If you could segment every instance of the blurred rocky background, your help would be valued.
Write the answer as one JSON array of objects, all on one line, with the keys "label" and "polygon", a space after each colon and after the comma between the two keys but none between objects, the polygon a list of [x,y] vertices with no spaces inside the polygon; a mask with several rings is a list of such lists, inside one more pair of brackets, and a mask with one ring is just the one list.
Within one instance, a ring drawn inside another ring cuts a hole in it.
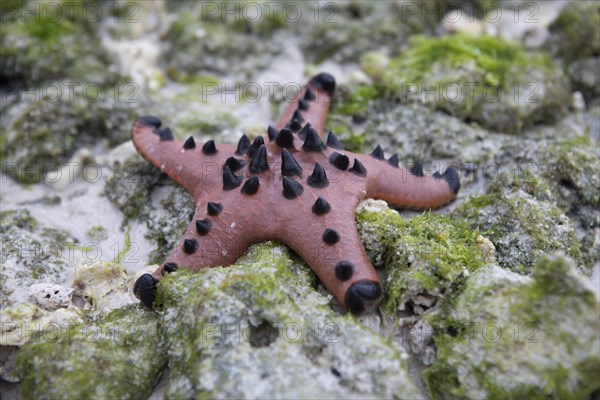
[{"label": "blurred rocky background", "polygon": [[[593,1],[281,1],[4,1],[0,5],[0,156],[2,168],[0,199],[0,398],[62,398],[343,398],[462,399],[503,398],[598,399],[600,394],[600,257],[600,3]],[[137,154],[128,138],[136,116],[155,114],[173,129],[175,137],[235,143],[242,135],[259,136],[276,117],[288,93],[322,70],[336,76],[338,88],[327,124],[350,150],[366,152],[379,142],[388,156],[396,152],[407,166],[421,161],[430,174],[450,163],[460,166],[462,189],[456,202],[440,210],[423,213],[391,210],[383,201],[367,200],[357,208],[356,223],[372,263],[380,272],[385,288],[379,309],[359,317],[345,314],[298,256],[277,242],[255,245],[234,265],[193,274],[178,271],[159,283],[157,311],[143,309],[130,291],[136,275],[162,261],[186,227],[194,207],[190,195]]]}]

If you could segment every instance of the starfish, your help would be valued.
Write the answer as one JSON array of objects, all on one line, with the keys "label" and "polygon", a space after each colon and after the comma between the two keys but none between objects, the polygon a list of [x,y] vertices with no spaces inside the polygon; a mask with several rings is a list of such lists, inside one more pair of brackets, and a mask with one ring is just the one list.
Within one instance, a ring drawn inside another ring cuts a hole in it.
[{"label": "starfish", "polygon": [[157,283],[165,274],[183,268],[194,271],[209,267],[226,266],[235,262],[251,244],[270,240],[281,241],[299,254],[339,303],[352,312],[359,313],[377,304],[381,291],[380,278],[368,259],[355,225],[355,208],[363,198],[379,198],[398,208],[423,210],[440,207],[454,200],[460,187],[457,171],[449,166],[443,174],[424,175],[422,165],[416,164],[410,169],[400,168],[397,154],[386,160],[379,144],[370,155],[357,154],[344,150],[336,135],[330,131],[324,142],[325,122],[336,84],[332,75],[322,73],[312,78],[290,102],[276,124],[252,141],[244,134],[237,144],[215,144],[213,139],[201,144],[191,137],[184,141],[175,140],[171,130],[156,117],[144,115],[135,121],[132,130],[132,141],[141,155],[184,187],[193,197],[196,209],[192,221],[164,264],[150,274],[143,274],[134,284],[134,293],[147,307],[153,305]]}]

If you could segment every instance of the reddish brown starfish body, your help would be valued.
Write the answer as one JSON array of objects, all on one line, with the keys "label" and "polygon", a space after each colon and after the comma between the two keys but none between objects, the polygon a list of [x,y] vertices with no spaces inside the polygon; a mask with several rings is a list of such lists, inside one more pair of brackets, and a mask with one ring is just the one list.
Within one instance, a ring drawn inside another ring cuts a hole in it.
[{"label": "reddish brown starfish body", "polygon": [[150,307],[154,300],[156,283],[166,273],[181,268],[196,271],[206,267],[225,266],[234,263],[251,244],[269,240],[277,240],[289,246],[303,258],[326,287],[342,305],[354,312],[360,312],[377,301],[381,293],[380,279],[368,259],[356,229],[354,215],[357,204],[364,198],[380,198],[399,208],[428,209],[445,205],[456,197],[459,187],[458,175],[451,166],[442,175],[424,176],[420,164],[409,170],[399,168],[396,154],[386,161],[379,145],[371,155],[354,154],[343,150],[336,136],[330,132],[325,143],[321,138],[325,130],[325,121],[336,82],[330,74],[316,75],[289,105],[274,127],[269,127],[265,137],[258,137],[252,142],[244,135],[237,145],[217,145],[212,141],[201,144],[190,138],[185,141],[175,141],[169,128],[162,128],[159,118],[147,116],[139,118],[133,126],[132,139],[139,153],[183,186],[193,196],[196,206],[193,220],[165,263],[152,274],[141,275],[134,288],[134,294]]}]

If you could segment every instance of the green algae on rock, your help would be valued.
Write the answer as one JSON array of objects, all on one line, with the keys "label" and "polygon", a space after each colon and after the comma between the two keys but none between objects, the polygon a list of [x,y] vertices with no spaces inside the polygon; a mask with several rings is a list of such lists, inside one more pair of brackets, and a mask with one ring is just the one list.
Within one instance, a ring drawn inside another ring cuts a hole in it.
[{"label": "green algae on rock", "polygon": [[[599,258],[600,243],[597,239],[600,216],[600,152],[592,139],[593,135],[575,135],[567,123],[567,129],[559,127],[556,132],[552,131],[550,139],[528,139],[524,141],[505,143],[495,155],[494,161],[495,165],[512,165],[512,172],[486,176],[488,180],[487,189],[489,193],[501,193],[507,190],[520,189],[540,201],[556,204],[570,219],[575,224],[581,226],[581,231],[578,235],[582,242],[581,250],[584,257],[584,263],[589,266],[593,265]],[[576,254],[571,254],[577,258]]]},{"label": "green algae on rock", "polygon": [[365,2],[359,1],[339,2],[310,3],[304,13],[311,18],[305,18],[299,26],[303,28],[299,33],[309,32],[304,38],[302,47],[308,60],[317,63],[331,60],[343,63],[358,61],[365,52],[376,51],[394,54],[407,45],[407,39],[414,33],[433,32],[442,18],[446,3],[453,3],[446,0],[424,0],[418,3],[389,1],[379,2]]},{"label": "green algae on rock", "polygon": [[473,197],[458,207],[452,214],[457,218],[463,218],[470,227],[478,230],[492,241],[496,249],[496,255],[499,265],[515,272],[529,274],[533,265],[538,261],[541,256],[556,251],[562,251],[573,257],[581,264],[580,243],[575,234],[573,224],[560,208],[546,201],[538,200],[521,190],[507,190],[503,192]]},{"label": "green algae on rock", "polygon": [[424,313],[432,307],[439,306],[438,300],[445,298],[458,291],[468,276],[485,264],[485,256],[480,249],[477,231],[470,229],[465,225],[448,217],[432,214],[425,214],[406,220],[395,211],[383,208],[376,212],[368,211],[370,202],[363,202],[356,215],[358,228],[367,253],[375,266],[385,267],[384,294],[382,305],[389,313],[406,312],[412,315]]},{"label": "green algae on rock", "polygon": [[86,233],[86,237],[94,241],[102,241],[108,238],[108,234],[106,230],[103,226],[99,225],[98,225],[91,227]]},{"label": "green algae on rock", "polygon": [[[195,211],[193,199],[182,186],[177,186],[166,198],[160,201],[160,207],[151,209],[149,216],[145,221],[149,230],[146,236],[147,238],[156,242],[157,246],[150,254],[149,257],[151,263],[160,263],[167,257],[177,242],[180,236],[184,233],[187,226]],[[189,219],[184,217],[189,215]]]},{"label": "green algae on rock", "polygon": [[143,160],[139,155],[135,154],[128,158],[122,162],[118,161],[113,164],[113,172],[106,182],[104,190],[104,194],[115,206],[121,210],[127,219],[148,217],[151,210],[150,196],[153,188],[161,181],[162,175],[158,169]]},{"label": "green algae on rock", "polygon": [[[485,130],[468,124],[442,112],[434,111],[423,105],[415,103],[389,105],[385,100],[372,100],[364,109],[370,118],[363,123],[357,124],[352,111],[356,107],[355,96],[351,94],[346,98],[343,94],[340,103],[334,103],[329,121],[332,130],[338,134],[345,145],[350,142],[359,142],[362,148],[372,149],[379,143],[388,154],[398,152],[406,163],[427,162],[442,159],[461,159],[476,163],[484,163],[492,157],[495,149],[494,136]],[[437,169],[443,171],[447,165],[441,165],[438,161]],[[355,92],[362,92],[358,87]]]},{"label": "green algae on rock", "polygon": [[588,399],[592,393],[600,388],[597,378],[600,371],[598,317],[600,305],[592,288],[575,270],[575,264],[570,258],[558,255],[544,258],[535,266],[532,278],[521,276],[493,265],[486,266],[472,275],[463,293],[430,321],[437,332],[434,338],[437,349],[436,362],[425,371],[425,377],[432,397],[446,399],[516,398],[573,399]]},{"label": "green algae on rock", "polygon": [[422,101],[434,108],[446,111],[465,120],[474,121],[489,129],[510,133],[519,133],[525,128],[537,123],[546,123],[554,121],[562,114],[571,95],[568,81],[560,69],[545,55],[538,53],[527,53],[515,44],[488,36],[470,36],[463,33],[451,36],[433,38],[415,37],[409,49],[391,61],[388,69],[384,75],[381,84],[388,95],[406,101]]},{"label": "green algae on rock", "polygon": [[380,80],[383,76],[389,64],[389,57],[380,52],[372,51],[366,53],[361,56],[360,62],[361,70],[365,72],[372,80],[376,81]]},{"label": "green algae on rock", "polygon": [[562,60],[565,65],[565,69],[570,77],[573,88],[582,92],[587,102],[600,96],[600,78],[598,72],[600,65],[600,3],[593,1],[578,1],[567,4],[557,18],[549,27],[550,33],[546,46],[556,57]]},{"label": "green algae on rock", "polygon": [[21,303],[11,307],[3,307],[0,317],[0,346],[21,346],[27,343],[41,335],[53,336],[57,329],[62,329],[67,326],[80,320],[79,314],[72,308],[60,308],[54,311],[49,312],[35,305],[28,303]]},{"label": "green algae on rock", "polygon": [[2,267],[0,271],[0,306],[4,308],[26,301],[28,297],[28,290],[22,290],[41,280],[59,284],[65,284],[72,278],[67,256],[68,246],[76,241],[66,232],[49,228],[39,223],[27,210],[20,209],[18,210],[8,210],[0,212],[0,240],[2,244]]},{"label": "green algae on rock", "polygon": [[[83,1],[58,0],[52,3],[44,3],[12,2],[12,6],[22,3],[9,12],[3,3],[3,22],[0,26],[0,80],[14,84],[21,81],[27,88],[52,80],[69,78],[76,82],[84,82],[102,85],[115,84],[119,77],[107,67],[110,63],[110,57],[100,44],[94,25],[100,22],[91,23],[86,17],[88,11],[84,10]],[[18,16],[11,20],[10,15]],[[100,12],[99,8],[91,12]]]},{"label": "green algae on rock", "polygon": [[117,145],[128,138],[130,125],[134,115],[132,105],[105,95],[105,99],[94,99],[93,95],[82,94],[82,86],[74,90],[72,96],[65,93],[54,100],[41,97],[41,92],[34,96],[26,97],[21,101],[15,101],[6,109],[6,118],[2,118],[0,126],[4,132],[0,139],[0,156],[4,159],[3,171],[21,183],[36,183],[42,181],[47,173],[54,173],[60,164],[65,162],[81,147],[92,147],[98,144]]},{"label": "green algae on rock", "polygon": [[[157,246],[150,254],[150,263],[159,262],[165,258],[172,249],[179,237],[184,231],[189,221],[183,216],[188,215],[193,215],[194,205],[191,196],[181,187],[173,182],[152,165],[142,160],[140,156],[136,154],[123,161],[114,163],[113,173],[106,182],[104,193],[113,204],[122,211],[125,217],[125,222],[130,219],[138,219],[148,226],[147,238],[156,242]],[[160,203],[159,208],[151,202],[152,192],[156,186],[166,186],[172,184],[173,190]]]},{"label": "green algae on rock", "polygon": [[168,275],[159,283],[157,303],[162,305],[161,324],[169,353],[171,373],[165,396],[170,397],[268,398],[289,397],[377,397],[414,399],[423,397],[411,380],[402,353],[350,316],[341,316],[329,308],[329,298],[315,290],[316,281],[309,268],[296,257],[291,257],[284,246],[267,243],[253,246],[237,263],[226,268],[214,268],[195,273],[181,271]]},{"label": "green algae on rock", "polygon": [[108,315],[96,314],[88,314],[84,323],[72,325],[61,331],[52,330],[52,335],[44,335],[22,347],[18,355],[18,364],[22,376],[21,391],[24,398],[49,399],[58,398],[103,399],[107,398],[130,399],[147,398],[151,392],[158,374],[166,362],[158,329],[156,314],[137,305],[111,311]]},{"label": "green algae on rock", "polygon": [[264,40],[266,36],[277,35],[279,28],[285,25],[285,21],[275,17],[260,18],[254,23],[247,22],[247,16],[241,11],[241,7],[231,7],[227,18],[221,18],[220,7],[215,5],[216,11],[199,4],[179,14],[166,33],[164,38],[169,43],[164,59],[169,61],[167,68],[172,76],[186,77],[191,79],[211,74],[226,75],[231,73],[249,78],[267,67],[274,57],[283,52],[283,40]]},{"label": "green algae on rock", "polygon": [[[575,136],[568,132],[566,137],[560,137],[540,145],[540,142],[528,141],[529,145],[521,143],[507,144],[502,150],[500,157],[505,159],[510,156],[519,160],[523,170],[533,166],[532,176],[515,174],[510,177],[512,185],[526,184],[531,182],[530,178],[538,180],[538,184],[533,186],[530,194],[534,195],[544,193],[545,189],[550,190],[551,195],[558,206],[566,212],[571,212],[582,206],[600,207],[600,168],[599,151],[587,135]],[[525,175],[528,171],[522,171]]]}]

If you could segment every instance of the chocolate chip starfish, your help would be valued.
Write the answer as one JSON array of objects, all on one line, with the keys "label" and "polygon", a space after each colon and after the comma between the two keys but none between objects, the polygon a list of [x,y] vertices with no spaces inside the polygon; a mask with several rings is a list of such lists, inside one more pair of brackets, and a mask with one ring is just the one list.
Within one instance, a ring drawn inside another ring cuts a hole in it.
[{"label": "chocolate chip starfish", "polygon": [[194,197],[196,208],[192,222],[164,264],[151,274],[143,274],[134,285],[134,294],[150,308],[154,301],[157,281],[165,274],[183,268],[195,271],[209,267],[230,265],[236,261],[251,244],[269,240],[277,240],[289,246],[304,259],[325,286],[344,307],[357,313],[376,303],[381,293],[380,279],[368,259],[356,229],[354,215],[357,204],[364,198],[382,199],[399,208],[424,209],[440,207],[455,199],[460,186],[457,171],[450,166],[444,173],[425,176],[419,164],[408,170],[399,168],[397,154],[386,160],[380,145],[368,156],[344,151],[335,134],[330,131],[324,143],[325,122],[336,83],[331,75],[323,73],[313,77],[289,105],[274,127],[269,127],[265,136],[258,136],[252,143],[244,134],[237,145],[217,145],[211,140],[200,144],[191,137],[184,141],[175,140],[171,131],[157,117],[147,116],[137,118],[132,130],[133,143],[140,154],[184,187]]}]

